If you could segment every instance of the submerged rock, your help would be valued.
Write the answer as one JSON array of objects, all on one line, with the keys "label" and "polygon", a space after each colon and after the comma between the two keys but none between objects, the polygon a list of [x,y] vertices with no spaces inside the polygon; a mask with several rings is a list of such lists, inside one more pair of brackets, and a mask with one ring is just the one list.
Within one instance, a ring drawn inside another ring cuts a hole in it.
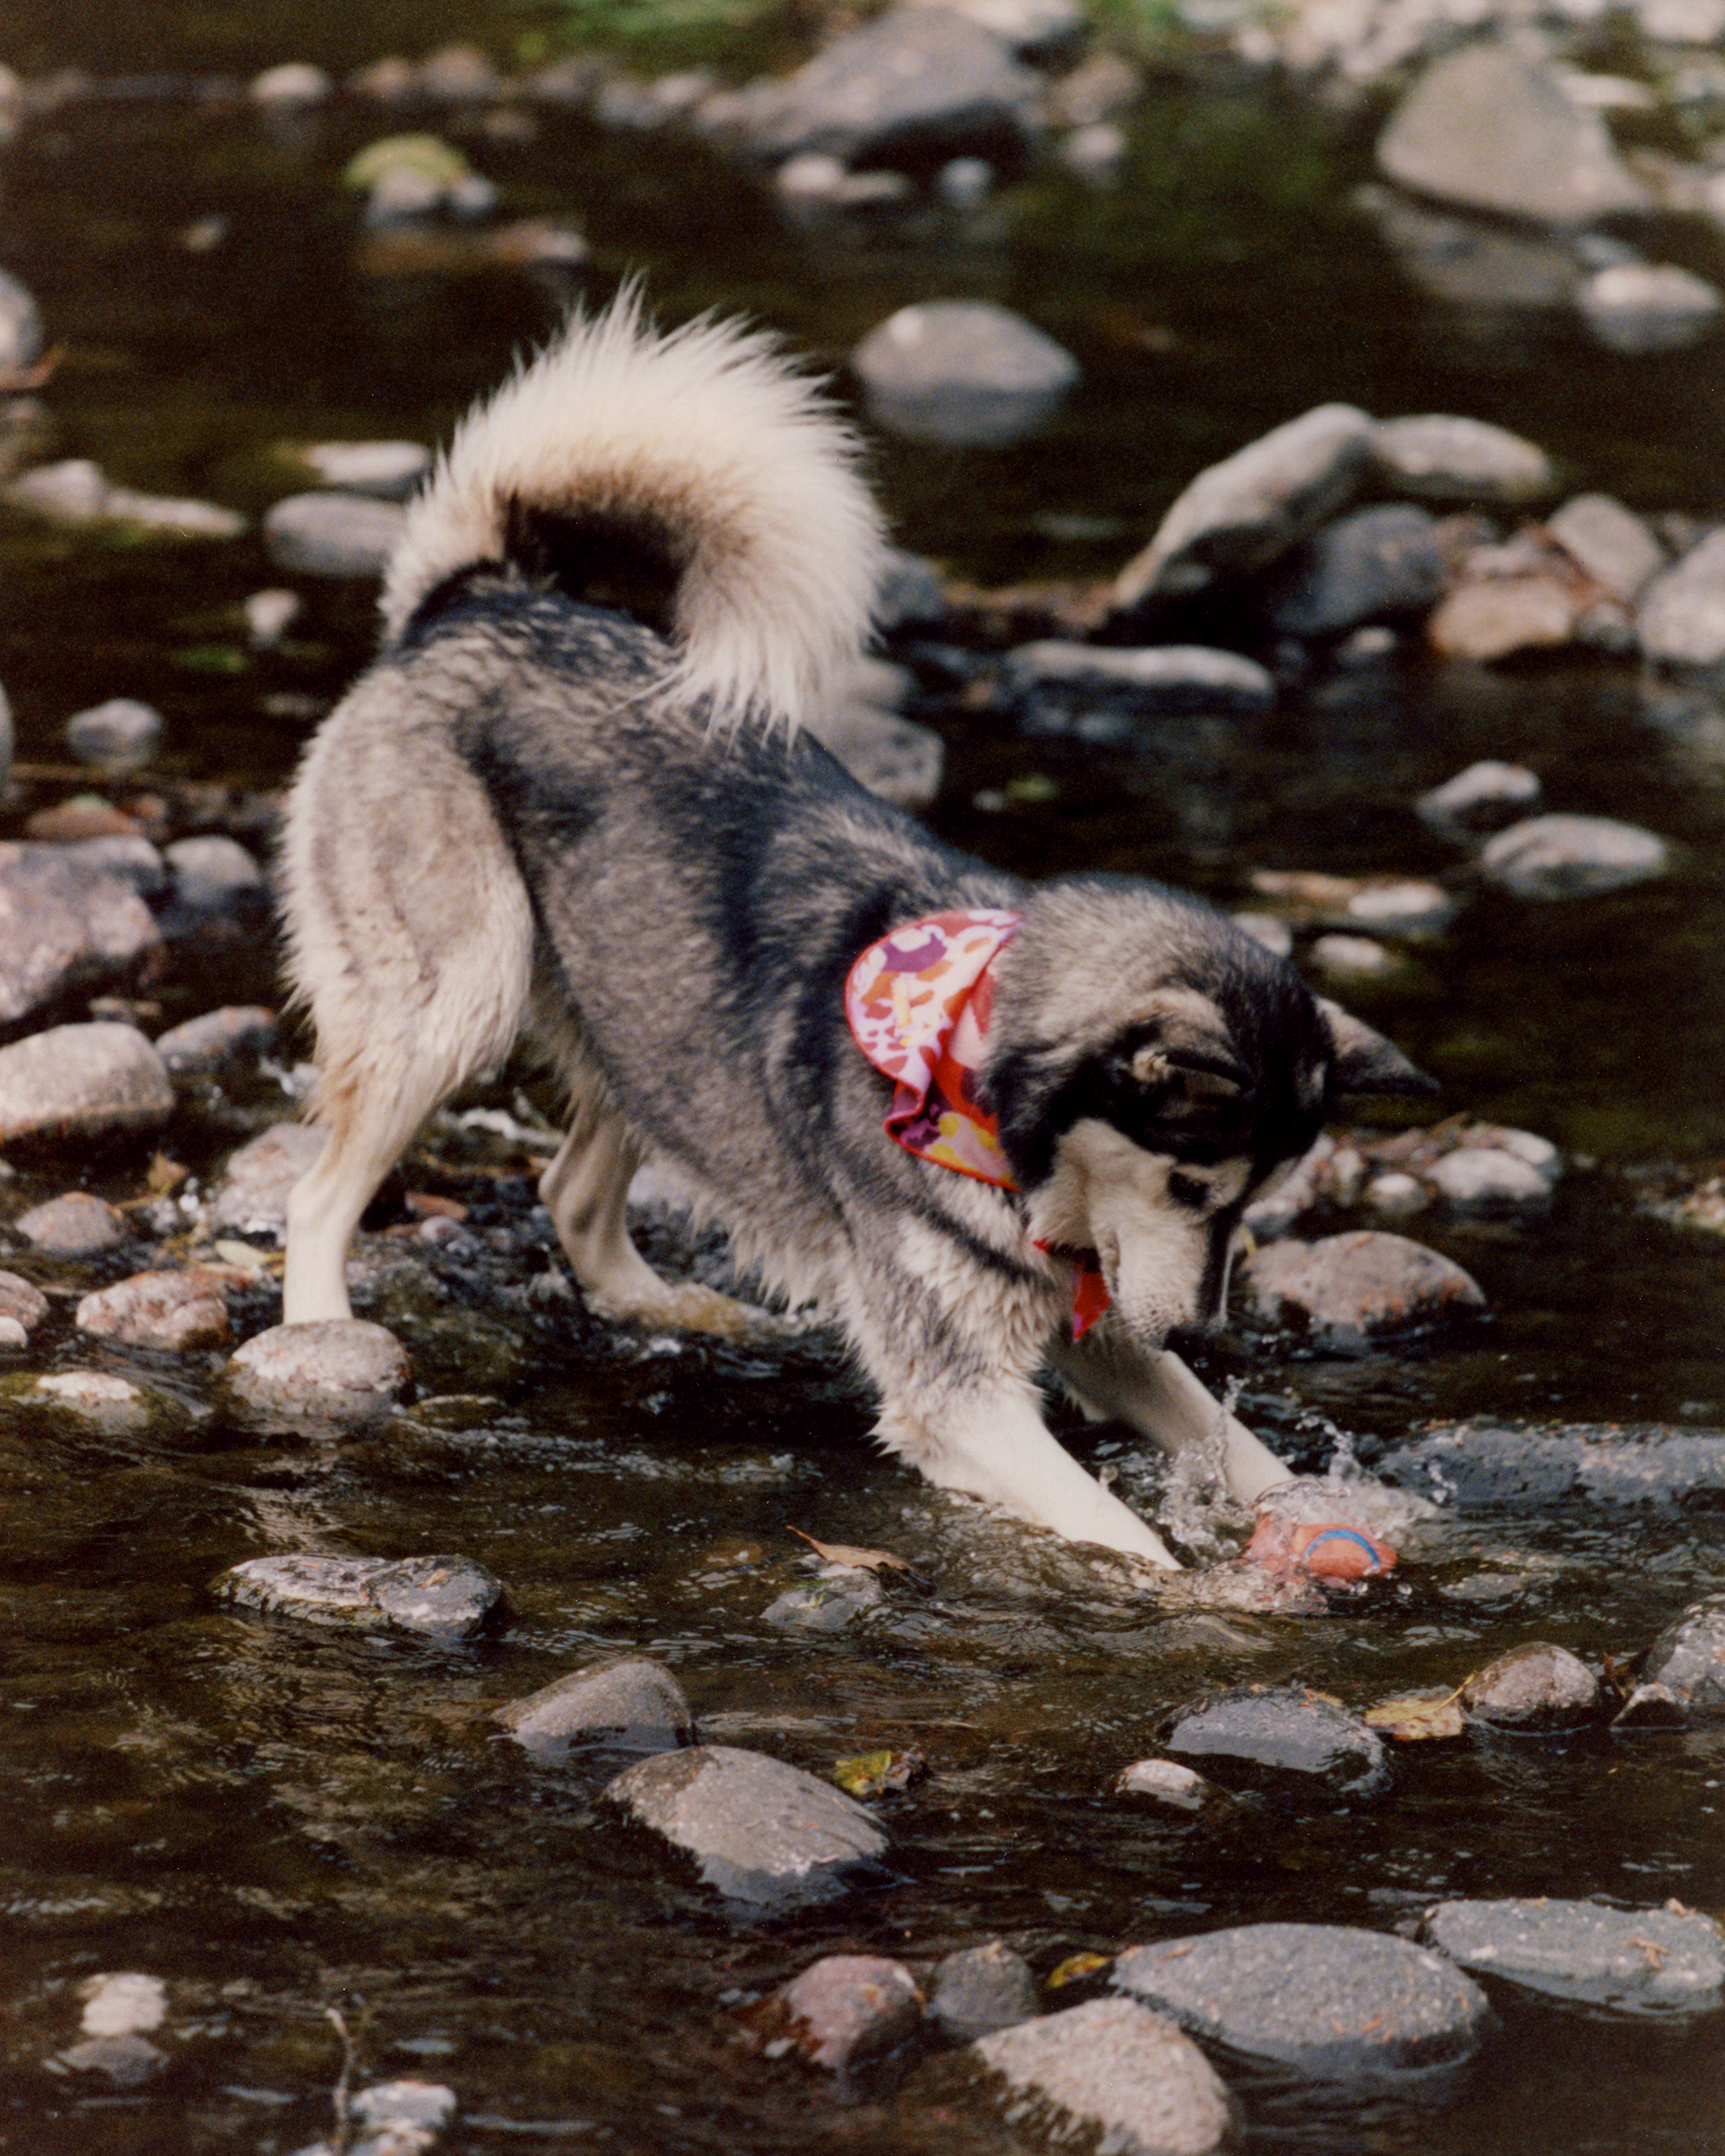
[{"label": "submerged rock", "polygon": [[1278,2064],[1314,2080],[1377,2084],[1446,2075],[1468,2063],[1480,2045],[1491,2011],[1478,1986],[1441,1956],[1398,1938],[1350,1927],[1300,1923],[1247,1925],[1130,1950],[1117,1959],[1113,1981],[1118,1988],[1171,2015],[1194,2035],[1252,2059]]},{"label": "submerged rock", "polygon": [[156,1048],[130,1025],[111,1021],[56,1027],[0,1049],[0,1145],[72,1140],[154,1130],[166,1122],[174,1106],[172,1083]]},{"label": "submerged rock", "polygon": [[871,414],[881,426],[911,439],[956,446],[1005,445],[1034,430],[1049,419],[1079,378],[1076,363],[1053,340],[1016,313],[989,302],[937,301],[902,307],[872,330],[853,350],[849,365],[862,386]]},{"label": "submerged rock", "polygon": [[774,2051],[783,2042],[810,2063],[841,2075],[900,2047],[915,2033],[921,2020],[922,1996],[911,1972],[900,1961],[875,1955],[837,1954],[821,1957],[779,1990],[772,2004],[788,2033],[767,2047]]},{"label": "submerged rock", "polygon": [[1026,1960],[1001,1940],[944,1956],[936,1967],[931,1983],[927,2011],[946,2036],[957,2042],[970,2041],[1022,2023],[1037,2014],[1040,2001],[1035,1978]]},{"label": "submerged rock", "polygon": [[1036,2017],[978,2040],[973,2052],[1012,2091],[1007,2116],[1017,2122],[1028,2103],[1055,2114],[1048,2139],[1055,2148],[1076,2140],[1122,2156],[1210,2156],[1234,2142],[1238,2119],[1232,2098],[1202,2052],[1172,2021],[1130,1999],[1094,1999],[1063,2012]]},{"label": "submerged rock", "polygon": [[1328,403],[1285,424],[1199,475],[1174,501],[1150,544],[1120,572],[1113,593],[1116,610],[1129,611],[1152,597],[1190,595],[1208,587],[1218,576],[1244,574],[1270,564],[1345,504],[1370,462],[1375,432],[1370,418],[1353,406]]},{"label": "submerged rock", "polygon": [[1678,1428],[1582,1426],[1568,1428],[1516,1428],[1482,1422],[1430,1432],[1384,1454],[1377,1466],[1382,1477],[1464,1510],[1545,1508],[1570,1497],[1594,1502],[1673,1504],[1725,1492],[1725,1435]]},{"label": "submerged rock", "polygon": [[811,1774],[764,1754],[731,1747],[705,1745],[649,1757],[628,1768],[607,1786],[607,1798],[692,1859],[703,1881],[733,1904],[761,1913],[827,1900],[846,1891],[858,1870],[879,1860],[888,1846],[887,1838],[865,1808]]},{"label": "submerged rock", "polygon": [[1477,859],[1480,875],[1519,899],[1545,901],[1591,895],[1625,888],[1666,874],[1673,863],[1669,844],[1653,833],[1610,818],[1550,813],[1515,823],[1488,841]]},{"label": "submerged rock", "polygon": [[1159,1804],[1182,1812],[1196,1812],[1209,1806],[1228,1803],[1228,1795],[1194,1770],[1170,1759],[1147,1758],[1129,1764],[1115,1778],[1111,1786],[1117,1795],[1149,1797]]},{"label": "submerged rock", "polygon": [[1271,1689],[1226,1691],[1179,1711],[1162,1737],[1167,1750],[1210,1763],[1227,1778],[1261,1787],[1290,1775],[1308,1777],[1339,1797],[1375,1794],[1388,1785],[1389,1771],[1383,1741],[1334,1701],[1309,1689]]},{"label": "submerged rock", "polygon": [[399,1561],[305,1554],[252,1559],[232,1567],[213,1584],[217,1598],[236,1608],[321,1623],[372,1627],[381,1622],[390,1628],[436,1637],[468,1638],[475,1636],[499,1614],[505,1599],[501,1583],[485,1567],[459,1557],[425,1556]]},{"label": "submerged rock", "polygon": [[1010,654],[1002,670],[1002,691],[1028,733],[1072,734],[1087,741],[1140,739],[1157,719],[1194,712],[1263,712],[1274,702],[1274,680],[1265,669],[1240,654],[1194,646],[1114,648],[1051,639],[1021,646]]},{"label": "submerged rock", "polygon": [[1456,1963],[1476,1974],[1493,1976],[1543,1994],[1626,2011],[1691,2013],[1712,2011],[1725,2003],[1725,1934],[1712,1919],[1697,1912],[1674,1908],[1625,1911],[1583,1902],[1540,1898],[1445,1902],[1427,1911],[1423,1936]]},{"label": "submerged rock", "polygon": [[1238,1270],[1252,1315],[1263,1325],[1304,1328],[1316,1344],[1345,1351],[1482,1310],[1485,1294],[1464,1268],[1424,1246],[1382,1230],[1361,1230],[1307,1242],[1291,1240],[1271,1243],[1253,1253]]},{"label": "submerged rock", "polygon": [[407,1388],[410,1374],[406,1353],[393,1335],[380,1325],[354,1320],[330,1320],[312,1323],[278,1326],[257,1335],[238,1350],[228,1364],[228,1381],[235,1400],[254,1414],[344,1423],[365,1422],[382,1414]]},{"label": "submerged rock", "polygon": [[1549,69],[1493,42],[1478,42],[1436,62],[1428,69],[1398,108],[1379,140],[1376,161],[1385,175],[1420,196],[1541,224],[1582,225],[1611,213],[1646,208],[1647,192],[1620,160],[1599,114],[1581,108]]},{"label": "submerged rock", "polygon": [[498,1710],[493,1716],[533,1758],[547,1763],[560,1760],[579,1745],[654,1752],[692,1744],[696,1730],[691,1708],[675,1678],[661,1664],[630,1656],[581,1668]]},{"label": "submerged rock", "polygon": [[1566,1649],[1544,1642],[1530,1642],[1503,1654],[1470,1677],[1461,1689],[1461,1701],[1465,1716],[1473,1724],[1521,1734],[1545,1734],[1583,1727],[1599,1718],[1603,1704],[1598,1680],[1584,1663]]},{"label": "submerged rock", "polygon": [[109,1373],[74,1369],[36,1378],[32,1390],[46,1403],[65,1409],[84,1421],[109,1433],[129,1433],[144,1428],[152,1418],[152,1398],[138,1385]]}]

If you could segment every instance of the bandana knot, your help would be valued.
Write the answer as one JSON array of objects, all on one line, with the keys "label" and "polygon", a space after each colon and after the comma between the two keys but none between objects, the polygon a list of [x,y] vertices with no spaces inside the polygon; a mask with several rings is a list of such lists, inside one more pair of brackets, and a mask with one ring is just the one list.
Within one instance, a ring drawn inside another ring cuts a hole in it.
[{"label": "bandana knot", "polygon": [[[898,927],[866,948],[851,967],[845,987],[845,1013],[852,1034],[869,1064],[896,1083],[883,1129],[906,1152],[1005,1190],[1019,1188],[1001,1146],[996,1119],[980,1097],[979,1073],[985,1054],[994,988],[992,965],[1018,931],[1020,916],[1005,910],[974,909],[933,915]],[[1076,1257],[1072,1332],[1079,1337],[1108,1306],[1108,1291],[1092,1257]]]}]

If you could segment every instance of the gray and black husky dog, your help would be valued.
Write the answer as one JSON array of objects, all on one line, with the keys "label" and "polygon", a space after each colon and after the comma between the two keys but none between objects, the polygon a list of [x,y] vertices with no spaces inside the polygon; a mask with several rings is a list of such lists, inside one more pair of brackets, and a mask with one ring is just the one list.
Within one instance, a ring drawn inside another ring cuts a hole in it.
[{"label": "gray and black husky dog", "polygon": [[[1429,1085],[1381,1036],[1310,994],[1293,970],[1219,915],[1148,882],[1077,876],[1032,889],[954,851],[862,790],[799,728],[837,696],[867,635],[884,542],[845,427],[763,337],[709,321],[660,335],[628,293],[599,319],[578,321],[466,422],[412,510],[384,590],[384,651],[312,742],[292,793],[281,865],[294,980],[315,1022],[326,1149],[291,1199],[284,1308],[289,1323],[346,1317],[345,1251],[363,1207],[428,1113],[526,1033],[553,1058],[570,1096],[569,1132],[541,1188],[578,1283],[595,1310],[661,1325],[736,1330],[759,1315],[708,1289],[662,1282],[629,1241],[625,1193],[644,1158],[666,1161],[770,1289],[836,1316],[880,1397],[879,1440],[938,1486],[975,1494],[1046,1529],[1172,1566],[1158,1534],[1073,1461],[1044,1426],[1038,1373],[1168,1445],[1216,1444],[1235,1497],[1250,1503],[1288,1473],[1163,1345],[1172,1329],[1212,1321],[1225,1296],[1230,1243],[1247,1203],[1310,1145],[1338,1095]],[[846,983],[858,956],[908,926],[982,915],[996,942],[966,1112],[999,1154],[999,1173],[959,1172],[883,1128],[895,1086],[862,1053],[846,1017]],[[1076,1337],[1074,1284],[1087,1276],[1106,1313]]]}]

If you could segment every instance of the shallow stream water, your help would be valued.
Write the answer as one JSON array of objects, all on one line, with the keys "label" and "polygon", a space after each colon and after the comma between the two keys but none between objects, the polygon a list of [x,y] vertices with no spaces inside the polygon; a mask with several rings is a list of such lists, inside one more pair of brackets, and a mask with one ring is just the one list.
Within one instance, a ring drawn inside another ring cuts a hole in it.
[{"label": "shallow stream water", "polygon": [[[254,1438],[207,1416],[143,1438],[86,1437],[11,1406],[0,1422],[0,2148],[40,2153],[296,2149],[329,2128],[341,2009],[370,2073],[421,2073],[460,2095],[449,2149],[1000,2151],[1005,2130],[911,2082],[851,2100],[739,2045],[736,2008],[835,1947],[932,1959],[999,1935],[1046,1974],[1072,1953],[1270,1918],[1395,1926],[1443,1897],[1547,1893],[1725,1909],[1725,1733],[1404,1748],[1390,1794],[1365,1805],[1292,1801],[1238,1838],[1105,1795],[1172,1706],[1219,1684],[1310,1683],[1359,1708],[1538,1637],[1625,1662],[1725,1571],[1717,1513],[1586,1507],[1451,1523],[1401,1583],[1306,1619],[1148,1604],[1115,1568],[987,1523],[873,1460],[866,1402],[821,1352],[759,1359],[544,1322],[492,1344],[420,1311],[409,1331],[423,1394],[482,1394],[349,1444]],[[950,713],[943,833],[1022,872],[1089,866],[1147,872],[1236,901],[1251,867],[1434,872],[1450,864],[1407,804],[1477,756],[1531,764],[1554,807],[1621,815],[1682,842],[1676,876],[1615,898],[1537,909],[1482,898],[1402,987],[1357,1001],[1445,1082],[1445,1105],[1546,1134],[1577,1162],[1538,1221],[1418,1226],[1485,1287],[1490,1319],[1429,1351],[1342,1361],[1226,1338],[1204,1365],[1290,1457],[1320,1466],[1341,1438],[1364,1459],[1429,1419],[1725,1425],[1725,1243],[1650,1220],[1628,1170],[1725,1155],[1725,721],[1708,702],[1606,662],[1441,670],[1406,655],[1313,679],[1264,720],[1180,723],[1141,754],[1051,747]],[[999,453],[879,448],[877,475],[904,543],[979,581],[1106,574],[1199,467],[1319,400],[1507,422],[1642,510],[1718,511],[1725,346],[1665,361],[1607,360],[1557,329],[1448,320],[1411,295],[1347,201],[1362,142],[1263,89],[1155,89],[1116,194],[1039,178],[984,207],[819,241],[787,231],[765,193],[697,147],[541,115],[532,138],[463,137],[514,213],[571,216],[593,247],[576,289],[601,296],[633,266],[668,313],[741,304],[830,359],[909,298],[983,293],[1020,307],[1078,353],[1086,382],[1052,435]],[[38,295],[65,355],[48,394],[61,443],[130,486],[259,509],[286,490],[275,441],[437,435],[567,296],[517,271],[379,263],[337,180],[352,151],[396,124],[357,105],[272,122],[194,85],[293,56],[350,63],[462,28],[431,5],[356,17],[257,6],[203,19],[19,10],[19,67],[79,63],[119,86],[27,124],[0,164],[0,261]],[[306,582],[307,611],[281,652],[248,654],[233,610],[277,574],[256,545],[133,547],[8,520],[0,530],[0,663],[27,768],[1,835],[60,793],[65,718],[109,696],[142,696],[168,715],[167,782],[267,793],[371,644],[370,590]],[[758,1746],[816,1771],[882,1745],[923,1750],[929,1777],[884,1806],[892,1865],[872,1889],[777,1925],[734,1922],[596,1804],[610,1763],[532,1767],[485,1714],[601,1651],[665,1661],[713,1739]],[[1252,2096],[1253,2147],[1482,2156],[1717,2148],[1725,2098],[1720,2025],[1613,2022],[1499,1997],[1504,2022],[1466,2093],[1437,2116],[1336,2110],[1309,2094]],[[278,1547],[476,1557],[506,1582],[512,1619],[489,1644],[450,1651],[274,1627],[214,1610],[207,1582],[238,1559]],[[126,1968],[167,1979],[174,2006],[170,2064],[145,2087],[93,2093],[53,2059],[76,2036],[80,1983]],[[899,1550],[934,1582],[834,1638],[772,1631],[761,1612],[802,1573],[792,1529]],[[147,1154],[27,1165],[4,1188],[7,1214],[72,1182],[135,1198]],[[274,989],[270,953],[253,951],[221,979],[174,985],[163,1020]],[[1151,1465],[1108,1432],[1071,1440],[1153,1501]],[[107,1357],[200,1407],[210,1368]],[[88,1363],[66,1306],[44,1330],[51,1363]],[[206,1166],[217,1134],[192,1121],[163,1144]],[[41,1276],[72,1292],[109,1276],[61,1264]],[[226,237],[195,253],[180,235],[216,215]]]}]

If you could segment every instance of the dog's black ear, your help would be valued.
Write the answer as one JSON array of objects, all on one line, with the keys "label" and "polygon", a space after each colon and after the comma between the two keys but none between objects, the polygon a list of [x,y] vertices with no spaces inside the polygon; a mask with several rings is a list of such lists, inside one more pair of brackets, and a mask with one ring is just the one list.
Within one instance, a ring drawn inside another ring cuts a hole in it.
[{"label": "dog's black ear", "polygon": [[1423,1097],[1440,1091],[1437,1082],[1412,1063],[1386,1037],[1330,1000],[1320,997],[1316,1001],[1330,1037],[1334,1054],[1330,1088],[1336,1094],[1381,1094]]}]

